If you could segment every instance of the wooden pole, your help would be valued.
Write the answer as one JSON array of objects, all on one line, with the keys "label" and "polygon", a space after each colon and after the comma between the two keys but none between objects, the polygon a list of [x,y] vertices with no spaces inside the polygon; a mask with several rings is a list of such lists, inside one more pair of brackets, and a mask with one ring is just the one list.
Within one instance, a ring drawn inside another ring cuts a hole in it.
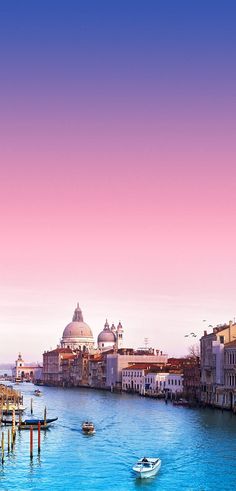
[{"label": "wooden pole", "polygon": [[15,409],[13,409],[12,414],[12,424],[13,436],[13,440],[15,440]]},{"label": "wooden pole", "polygon": [[33,456],[33,426],[30,426],[30,457],[32,460]]},{"label": "wooden pole", "polygon": [[2,432],[1,446],[2,452],[2,465],[4,462],[4,432]]},{"label": "wooden pole", "polygon": [[14,442],[14,435],[13,426],[11,429],[11,450],[13,450]]},{"label": "wooden pole", "polygon": [[31,416],[33,413],[33,400],[31,397]]},{"label": "wooden pole", "polygon": [[8,454],[10,451],[10,429],[8,429]]},{"label": "wooden pole", "polygon": [[47,411],[47,410],[45,405],[44,414],[44,425],[46,426]]},{"label": "wooden pole", "polygon": [[40,453],[41,447],[40,449],[41,445],[41,432],[40,434],[41,428],[41,424],[39,420],[38,423],[38,453]]}]

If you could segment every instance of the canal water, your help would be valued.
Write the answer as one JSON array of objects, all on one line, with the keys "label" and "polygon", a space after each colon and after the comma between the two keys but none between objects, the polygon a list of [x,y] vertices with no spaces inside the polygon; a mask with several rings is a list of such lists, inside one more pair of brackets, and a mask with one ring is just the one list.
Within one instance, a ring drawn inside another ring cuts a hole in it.
[{"label": "canal water", "polygon": [[[43,397],[33,396],[35,386],[25,383],[15,387],[22,390],[29,415],[30,399],[33,398],[34,415],[41,418],[46,404],[48,417],[58,416],[58,420],[50,430],[42,433],[40,458],[37,453],[37,432],[34,432],[34,455],[31,462],[29,455],[29,431],[17,432],[15,450],[8,455],[6,447],[4,464],[0,466],[0,489],[7,491],[19,490],[58,491],[78,490],[83,491],[117,490],[122,491],[180,491],[230,491],[236,488],[236,417],[230,413],[217,410],[190,409],[172,406],[161,401],[136,396],[85,389],[69,389],[42,387]],[[154,478],[143,480],[136,479],[132,472],[132,465],[142,456],[161,457],[162,467],[158,475]],[[82,434],[81,425],[84,420],[92,420],[96,427],[96,435],[87,436]],[[8,438],[5,434],[5,444]]]}]

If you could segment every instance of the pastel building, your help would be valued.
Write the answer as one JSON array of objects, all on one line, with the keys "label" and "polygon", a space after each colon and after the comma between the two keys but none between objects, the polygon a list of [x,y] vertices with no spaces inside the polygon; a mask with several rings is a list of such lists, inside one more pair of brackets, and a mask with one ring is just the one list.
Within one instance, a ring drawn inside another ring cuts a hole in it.
[{"label": "pastel building", "polygon": [[168,392],[173,394],[182,393],[183,391],[183,374],[180,372],[165,372],[165,366],[161,371],[161,367],[153,366],[145,364],[143,365],[135,365],[127,367],[122,370],[122,391],[128,391],[137,392],[141,394],[149,393],[150,394],[155,394]]},{"label": "pastel building", "polygon": [[201,346],[201,402],[208,405],[235,410],[236,406],[236,389],[235,385],[236,361],[236,324],[230,321],[228,325],[218,326],[213,328],[213,332],[208,334],[205,330],[204,336],[200,339]]},{"label": "pastel building", "polygon": [[[45,351],[43,355],[43,382],[48,385],[62,385],[65,380],[65,361],[70,359],[70,364],[73,356],[73,351],[69,348],[61,348],[57,348],[49,351]],[[69,375],[67,370],[66,380]]]},{"label": "pastel building", "polygon": [[168,356],[159,352],[155,353],[146,353],[144,352],[141,354],[132,349],[122,349],[117,352],[112,353],[107,355],[106,376],[107,386],[113,388],[122,388],[122,370],[127,367],[135,364],[136,365],[140,364],[143,365],[157,364],[162,365],[167,363]]},{"label": "pastel building", "polygon": [[43,368],[40,364],[36,363],[31,363],[25,362],[20,352],[12,370],[12,376],[14,380],[19,380],[23,381],[26,380],[31,381],[40,380],[42,377],[42,372]]}]

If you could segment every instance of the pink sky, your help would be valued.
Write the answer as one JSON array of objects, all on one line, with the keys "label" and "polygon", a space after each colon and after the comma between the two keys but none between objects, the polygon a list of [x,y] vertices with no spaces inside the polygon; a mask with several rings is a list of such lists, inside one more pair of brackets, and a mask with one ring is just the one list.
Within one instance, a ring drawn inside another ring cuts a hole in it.
[{"label": "pink sky", "polygon": [[208,126],[208,139],[204,138],[205,128],[194,128],[194,134],[178,121],[170,128],[156,129],[153,122],[145,133],[143,128],[133,127],[132,132],[118,130],[117,125],[98,127],[94,138],[88,130],[81,140],[64,128],[52,135],[53,122],[45,127],[36,124],[32,129],[22,129],[13,135],[9,133],[1,156],[5,164],[1,176],[1,324],[8,327],[14,335],[2,359],[11,360],[19,349],[29,357],[39,359],[43,350],[56,345],[66,323],[70,321],[76,302],[80,301],[86,320],[92,327],[95,337],[103,326],[106,317],[112,322],[121,320],[125,327],[125,342],[129,345],[142,345],[145,336],[149,338],[151,344],[172,354],[184,354],[188,348],[184,333],[194,330],[201,335],[203,318],[209,320],[209,324],[224,322],[235,316],[234,299],[234,232],[235,210],[234,188],[235,174],[232,143],[226,147],[227,136],[216,134],[217,128]]}]

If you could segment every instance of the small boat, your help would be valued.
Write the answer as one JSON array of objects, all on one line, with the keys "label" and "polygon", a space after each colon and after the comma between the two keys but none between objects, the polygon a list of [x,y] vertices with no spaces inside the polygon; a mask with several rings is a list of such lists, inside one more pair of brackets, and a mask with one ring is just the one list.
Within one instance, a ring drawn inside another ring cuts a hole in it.
[{"label": "small boat", "polygon": [[20,422],[18,426],[18,429],[21,430],[30,429],[31,426],[34,429],[38,429],[38,424],[40,421],[41,429],[41,430],[45,430],[46,429],[54,422],[59,418],[57,416],[56,418],[46,419],[28,419]]},{"label": "small boat", "polygon": [[178,399],[180,400],[175,400],[173,401],[173,405],[176,406],[189,407],[189,402],[187,400],[183,399]]},{"label": "small boat", "polygon": [[91,422],[87,422],[87,421],[82,424],[82,431],[87,434],[94,434],[95,432],[95,428],[93,423]]},{"label": "small boat", "polygon": [[161,460],[158,458],[148,458],[144,457],[138,461],[133,467],[133,471],[136,473],[136,477],[143,478],[147,478],[152,477],[157,474],[157,473],[160,469],[161,465]]},{"label": "small boat", "polygon": [[42,396],[42,391],[41,391],[38,389],[37,388],[34,392],[34,395],[38,397],[41,396]]}]

